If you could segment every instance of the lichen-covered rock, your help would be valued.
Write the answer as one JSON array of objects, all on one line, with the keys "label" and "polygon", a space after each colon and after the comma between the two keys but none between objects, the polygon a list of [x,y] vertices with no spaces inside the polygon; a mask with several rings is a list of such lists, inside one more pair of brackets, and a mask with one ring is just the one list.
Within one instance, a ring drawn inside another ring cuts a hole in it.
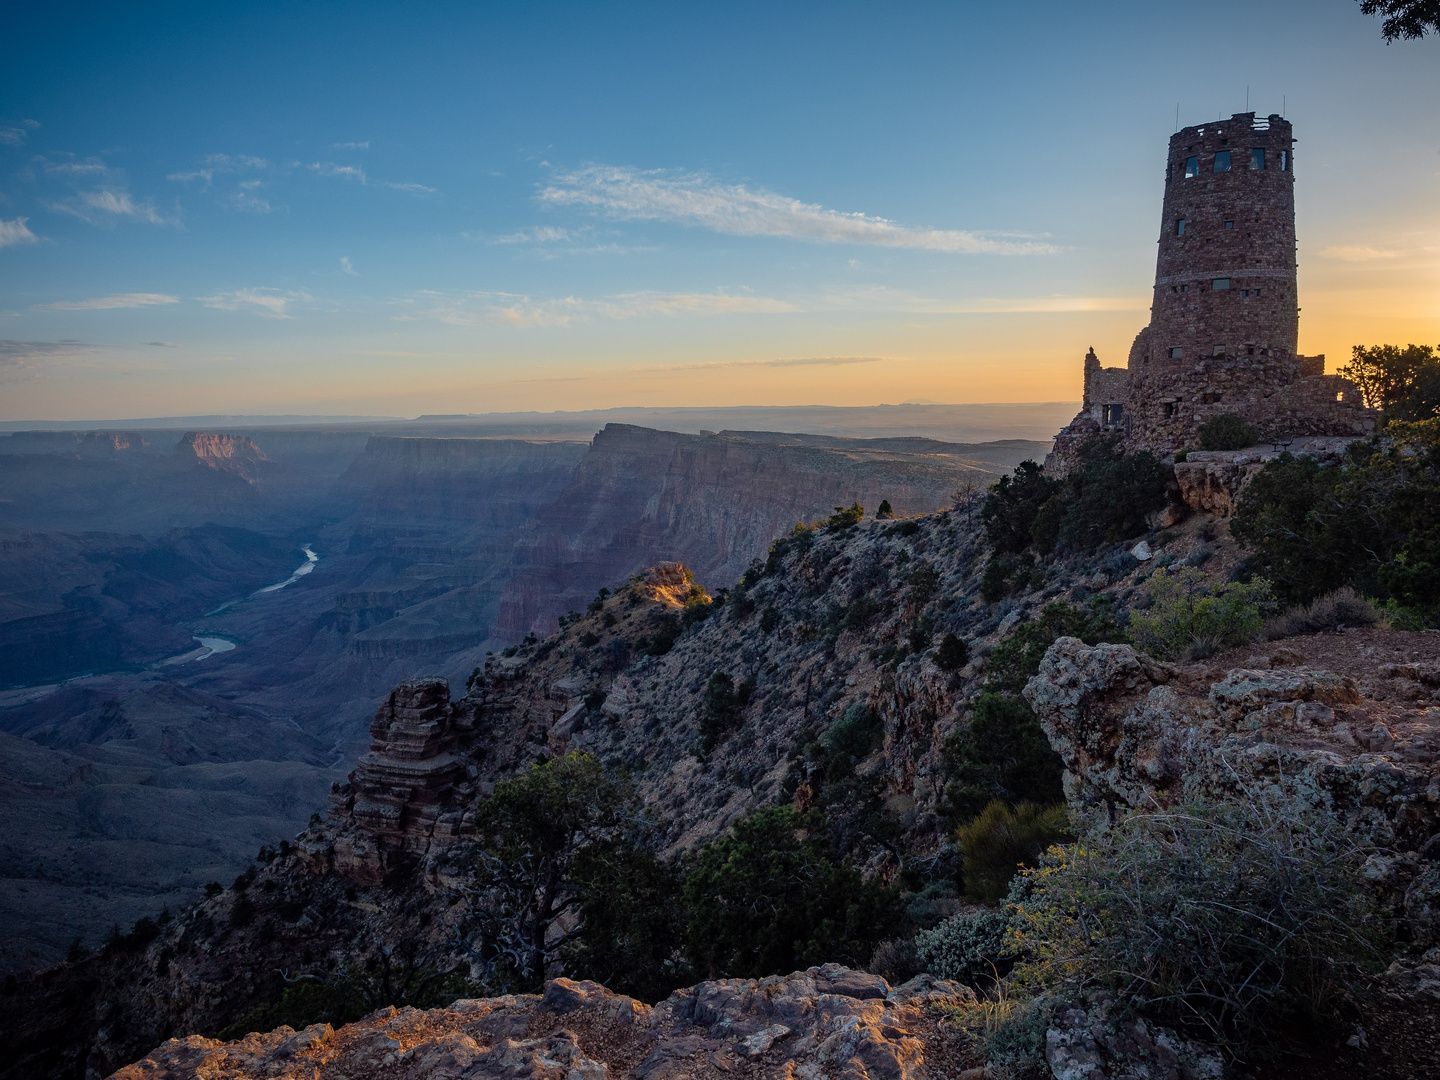
[{"label": "lichen-covered rock", "polygon": [[1137,1016],[1125,1016],[1108,996],[1101,993],[1093,1002],[1066,1005],[1057,1010],[1046,1036],[1045,1057],[1056,1080],[1220,1080],[1225,1074],[1223,1059],[1215,1049],[1187,1039],[1173,1031],[1151,1024]]},{"label": "lichen-covered rock", "polygon": [[287,1027],[227,1043],[195,1036],[171,1040],[140,1061],[116,1072],[111,1080],[455,1080],[607,1080],[614,1075],[656,1080],[721,1077],[750,1061],[766,1076],[845,1080],[926,1080],[926,1042],[942,1041],[932,1005],[975,1004],[975,994],[967,987],[923,976],[895,989],[880,977],[829,964],[780,978],[712,980],[678,992],[653,1008],[595,983],[558,979],[547,983],[544,994],[463,1001],[439,1010],[383,1009],[337,1031],[320,1024],[298,1033]]},{"label": "lichen-covered rock", "polygon": [[[1088,646],[1074,637],[1056,640],[1024,692],[1065,766],[1064,787],[1073,810],[1100,825],[1121,811],[1162,806],[1188,795],[1224,796],[1246,788],[1284,782],[1300,799],[1337,813],[1372,841],[1399,851],[1414,851],[1440,830],[1440,711],[1422,707],[1390,713],[1401,740],[1376,716],[1376,704],[1353,675],[1316,668],[1236,668],[1222,674],[1161,664],[1125,645]],[[1423,922],[1433,919],[1427,886],[1420,885],[1412,905]]]}]

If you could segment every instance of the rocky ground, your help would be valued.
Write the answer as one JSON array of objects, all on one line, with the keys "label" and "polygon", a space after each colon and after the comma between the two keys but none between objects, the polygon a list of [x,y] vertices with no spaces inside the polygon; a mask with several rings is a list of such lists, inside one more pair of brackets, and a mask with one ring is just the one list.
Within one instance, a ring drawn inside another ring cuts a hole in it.
[{"label": "rocky ground", "polygon": [[[1220,582],[1239,560],[1222,524],[1204,515],[1149,535],[1146,561],[1119,546],[1047,562],[997,605],[977,595],[984,554],[974,519],[954,512],[814,533],[808,550],[793,549],[680,632],[684,604],[700,602],[675,568],[624,584],[558,635],[489,661],[449,708],[467,722],[461,744],[471,801],[524,765],[578,747],[632,772],[645,803],[663,820],[672,853],[706,842],[737,818],[770,803],[824,804],[844,820],[846,800],[876,808],[893,826],[888,845],[857,827],[836,835],[871,873],[894,875],[902,858],[942,879],[954,873],[954,851],[940,816],[944,737],[968,720],[968,702],[985,683],[987,654],[1047,603],[1137,605],[1157,565],[1195,565]],[[203,1075],[406,1076],[422,1068],[505,1069],[579,1076],[592,1065],[635,1076],[660,1044],[693,1045],[682,1071],[647,1075],[838,1075],[850,1058],[820,1061],[816,1029],[798,1029],[756,1056],[737,1046],[768,1025],[731,1034],[676,1012],[688,991],[648,1010],[644,1037],[605,1044],[581,1007],[562,1017],[532,999],[497,999],[437,1011],[377,1016],[324,1037],[281,1032],[221,1047],[194,1034],[213,1033],[279,993],[283,973],[353,961],[385,943],[444,950],[461,902],[447,854],[467,838],[467,801],[400,837],[368,836],[350,816],[353,794],[340,788],[333,815],[238,885],[181,912],[151,939],[6,984],[6,1076],[107,1074],[169,1037],[182,1037],[127,1076]],[[1197,790],[1222,791],[1232,770],[1262,782],[1280,772],[1298,779],[1383,848],[1368,870],[1411,929],[1411,942],[1387,974],[1355,990],[1354,1025],[1340,1031],[1297,1033],[1265,1076],[1432,1076],[1440,989],[1434,933],[1440,635],[1347,628],[1238,649],[1190,664],[1160,664],[1125,647],[1058,642],[1028,694],[1067,766],[1066,792],[1077,811],[1136,806]],[[1202,1076],[1207,1053],[1196,1050],[1178,1072],[1137,1072],[1133,1057],[1180,1045],[1162,1031],[1124,1025],[1102,1002],[1080,1001],[1053,1027],[1050,1066],[1056,1077]],[[882,1075],[953,1076],[980,1064],[974,1048],[927,1009],[877,1024],[887,1043],[915,1039],[925,1060]],[[823,783],[806,748],[855,707],[875,715],[881,736],[844,791]],[[708,750],[701,744],[706,688],[716,671],[755,688]],[[972,660],[959,670],[941,670],[932,647],[948,631],[970,641]],[[358,1064],[383,1038],[396,1059],[368,1073]],[[754,984],[801,994],[806,975]],[[487,1017],[524,1015],[524,1027],[485,1028]],[[312,1070],[296,1072],[277,1056],[285,1046]],[[888,988],[859,1002],[895,999]],[[674,631],[671,648],[653,644]]]},{"label": "rocky ground", "polygon": [[652,1007],[589,982],[551,980],[543,994],[463,1001],[432,1011],[386,1009],[337,1031],[320,1024],[297,1033],[288,1028],[226,1044],[198,1037],[170,1041],[139,1062],[115,1073],[115,1080],[255,1080],[265,1077],[326,1080],[363,1080],[383,1076],[406,1080],[472,1080],[527,1077],[542,1080],[602,1080],[629,1076],[642,1080],[709,1080],[728,1077],[836,1078],[842,1080],[916,1080],[981,1074],[969,1037],[946,1021],[948,1013],[975,1000],[971,988],[922,976],[894,989],[879,977],[828,965],[783,977],[700,983]]}]

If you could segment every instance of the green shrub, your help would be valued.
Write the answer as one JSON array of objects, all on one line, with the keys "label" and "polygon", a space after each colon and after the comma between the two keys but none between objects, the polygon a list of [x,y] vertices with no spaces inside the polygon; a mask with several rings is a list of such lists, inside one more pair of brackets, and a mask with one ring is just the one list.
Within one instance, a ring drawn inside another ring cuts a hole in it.
[{"label": "green shrub", "polygon": [[232,905],[229,917],[230,926],[239,928],[248,926],[253,922],[257,907],[247,894],[241,893]]},{"label": "green shrub", "polygon": [[1245,575],[1270,579],[1279,597],[1291,603],[1303,603],[1347,585],[1380,599],[1420,626],[1440,626],[1440,473],[1440,417],[1419,423],[1390,423],[1378,438],[1349,446],[1348,459],[1340,466],[1323,467],[1310,459],[1283,455],[1256,474],[1239,500],[1231,526],[1232,534],[1254,552],[1243,565]]},{"label": "green shrub", "polygon": [[1030,546],[1033,540],[1032,529],[1039,508],[1059,490],[1060,482],[1043,474],[1042,466],[1031,460],[1018,465],[1012,475],[1003,477],[992,487],[981,508],[981,516],[990,545],[996,553],[1018,553]]},{"label": "green shrub", "polygon": [[1007,915],[1000,912],[984,910],[960,914],[946,920],[930,930],[918,933],[914,939],[914,952],[923,970],[936,977],[972,984],[995,974],[997,963],[1006,952],[1005,940],[1010,921]]},{"label": "green shrub", "polygon": [[1052,804],[1064,798],[1061,783],[1063,765],[1029,706],[1017,697],[986,691],[976,696],[969,723],[948,735],[942,747],[942,760],[947,778],[940,810],[951,821],[968,822],[996,799],[1013,806],[1025,802]]},{"label": "green shrub", "polygon": [[872,955],[878,942],[895,934],[901,911],[895,891],[875,881],[865,881],[856,869],[832,858],[823,821],[817,815],[801,816],[788,807],[767,807],[735,825],[730,833],[706,846],[695,858],[685,879],[684,894],[690,916],[686,937],[688,955],[697,973],[710,977],[757,977],[790,972],[827,961],[861,967]]},{"label": "green shrub", "polygon": [[966,641],[957,637],[954,633],[946,633],[942,639],[935,653],[935,662],[937,666],[946,671],[954,671],[964,667],[969,659],[969,647]]},{"label": "green shrub", "polygon": [[1260,605],[1271,597],[1268,582],[1228,583],[1212,589],[1199,569],[1188,567],[1156,571],[1143,585],[1150,607],[1130,614],[1129,634],[1137,647],[1162,660],[1198,659],[1224,648],[1253,642],[1262,632],[1264,622]]},{"label": "green shrub", "polygon": [[650,656],[662,656],[669,652],[682,631],[683,627],[680,619],[675,615],[666,613],[655,618],[652,624],[654,628],[643,650]]},{"label": "green shrub", "polygon": [[928,561],[920,561],[910,573],[907,580],[910,587],[910,602],[917,607],[924,607],[938,592],[941,582],[940,575]]},{"label": "green shrub", "polygon": [[876,520],[892,520],[895,516],[893,509],[888,499],[883,499],[876,512]]},{"label": "green shrub", "polygon": [[306,980],[286,986],[277,1000],[250,1010],[239,1020],[216,1033],[218,1038],[226,1041],[241,1038],[252,1031],[268,1031],[286,1024],[296,1030],[302,1030],[311,1024],[328,1023],[336,1027],[358,1020],[372,1010],[357,986],[352,983]]},{"label": "green shrub", "polygon": [[915,952],[913,940],[906,938],[890,938],[880,942],[872,954],[867,970],[886,979],[892,986],[898,986],[921,973],[922,969]]},{"label": "green shrub", "polygon": [[841,779],[852,771],[853,765],[867,757],[883,743],[884,729],[882,719],[876,711],[863,703],[856,702],[848,706],[841,718],[830,724],[820,737],[820,743],[827,752],[826,775],[829,780]]},{"label": "green shrub", "polygon": [[1253,445],[1259,440],[1258,431],[1237,414],[1227,412],[1215,416],[1201,426],[1199,436],[1202,448],[1208,451],[1228,451],[1239,450]]},{"label": "green shrub", "polygon": [[863,519],[864,511],[862,506],[856,501],[850,507],[836,506],[835,511],[825,522],[826,532],[836,532],[848,529],[856,525]]},{"label": "green shrub", "polygon": [[1082,549],[1135,537],[1147,529],[1146,517],[1166,504],[1166,469],[1147,451],[1126,452],[1118,436],[1092,438],[1081,448],[1078,461],[1055,494],[1038,509],[1032,528],[1033,543],[1042,554],[1049,553],[1061,541]]},{"label": "green shrub", "polygon": [[986,658],[986,689],[1018,696],[1030,678],[1038,673],[1041,660],[1051,644],[1061,636],[1078,637],[1088,645],[1125,641],[1125,634],[1117,623],[1113,607],[1107,599],[1096,597],[1086,609],[1061,601],[1054,601],[1045,605],[1038,617],[1021,622]]},{"label": "green shrub", "polygon": [[748,704],[756,688],[755,680],[746,678],[737,685],[728,673],[718,671],[713,673],[707,683],[703,694],[700,726],[701,748],[704,753],[709,753],[721,739],[741,723],[740,711]]},{"label": "green shrub", "polygon": [[778,625],[780,620],[780,614],[777,608],[773,604],[767,606],[762,612],[760,620],[760,628],[762,632],[768,634],[774,631]]},{"label": "green shrub", "polygon": [[846,631],[854,632],[862,629],[880,612],[880,604],[873,598],[867,594],[859,597],[846,608],[844,617],[840,626]]},{"label": "green shrub", "polygon": [[1025,802],[1011,809],[998,800],[991,802],[972,822],[959,828],[956,834],[963,861],[963,878],[966,897],[981,903],[995,903],[1005,896],[1010,884],[1022,865],[1033,865],[1048,847],[1071,838],[1067,808],[1063,803],[1044,808]]},{"label": "green shrub", "polygon": [[[762,568],[762,576],[774,574],[786,556],[792,553],[803,555],[811,550],[815,542],[814,527],[798,522],[788,536],[779,538],[772,542],[765,562]],[[748,581],[751,572],[746,571],[747,587],[753,587],[754,581]]]},{"label": "green shrub", "polygon": [[1078,976],[1108,989],[1164,1022],[1205,1029],[1239,1055],[1265,1049],[1276,1026],[1294,1017],[1335,1015],[1348,981],[1381,964],[1382,924],[1359,871],[1368,853],[1332,814],[1306,809],[1289,793],[1275,786],[1232,802],[1191,801],[1162,812],[1133,814],[1096,837],[1046,855],[1038,868],[1026,871],[1012,892],[1016,949],[1028,956],[1016,973],[1020,983],[1035,988],[1059,986]]}]

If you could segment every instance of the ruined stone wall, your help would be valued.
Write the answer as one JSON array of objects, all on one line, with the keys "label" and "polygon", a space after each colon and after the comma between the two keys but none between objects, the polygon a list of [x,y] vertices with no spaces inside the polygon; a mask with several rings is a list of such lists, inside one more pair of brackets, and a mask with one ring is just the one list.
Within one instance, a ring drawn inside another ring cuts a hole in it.
[{"label": "ruined stone wall", "polygon": [[1197,448],[1199,427],[1222,413],[1237,413],[1256,429],[1261,441],[1281,436],[1368,435],[1374,428],[1373,410],[1366,410],[1354,385],[1337,375],[1304,375],[1305,368],[1324,358],[1246,355],[1209,357],[1191,362],[1182,369],[1175,365],[1131,371],[1126,406],[1130,446],[1163,455],[1182,448]]}]

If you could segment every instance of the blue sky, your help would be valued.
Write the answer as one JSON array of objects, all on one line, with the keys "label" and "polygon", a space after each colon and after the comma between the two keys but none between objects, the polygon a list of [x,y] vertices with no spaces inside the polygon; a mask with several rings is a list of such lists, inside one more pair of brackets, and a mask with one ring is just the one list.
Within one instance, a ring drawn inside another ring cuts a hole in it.
[{"label": "blue sky", "polygon": [[1053,400],[1079,396],[1079,358],[1090,344],[1116,364],[1147,317],[1166,139],[1176,125],[1242,110],[1284,111],[1296,123],[1303,349],[1341,361],[1356,342],[1440,339],[1440,40],[1388,45],[1352,0],[1188,4],[457,4],[35,5],[11,15],[0,68],[0,420],[243,411],[401,414],[631,405]]}]

